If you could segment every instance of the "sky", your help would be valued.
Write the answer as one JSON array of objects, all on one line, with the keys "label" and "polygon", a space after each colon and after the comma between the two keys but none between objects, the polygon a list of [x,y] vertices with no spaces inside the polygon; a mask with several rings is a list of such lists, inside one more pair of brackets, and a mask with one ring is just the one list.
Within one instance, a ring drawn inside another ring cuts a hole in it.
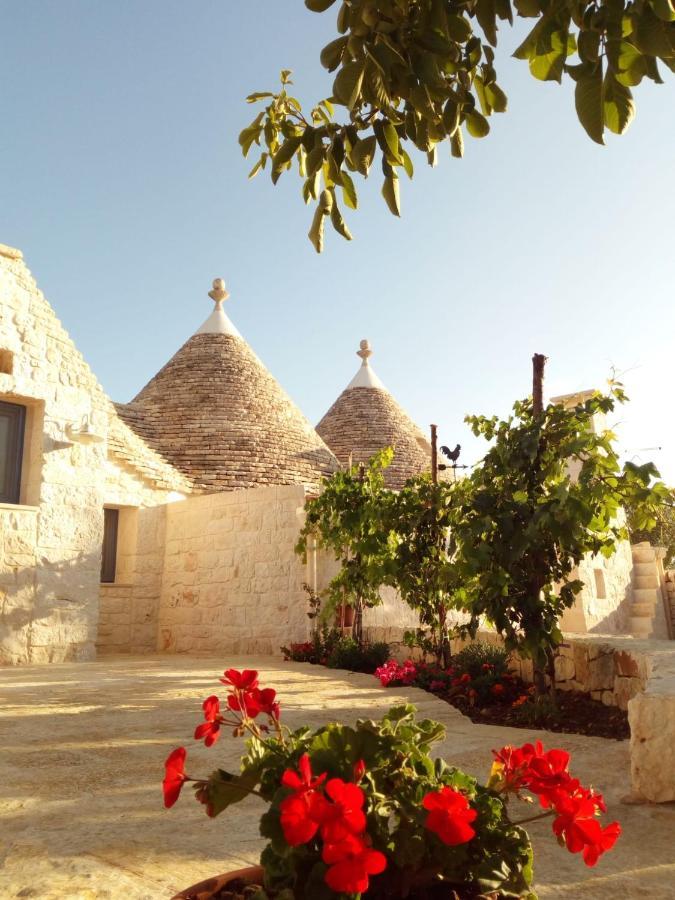
[{"label": "sky", "polygon": [[436,170],[417,154],[414,182],[402,182],[402,219],[391,217],[380,196],[377,172],[359,189],[360,209],[346,216],[355,239],[348,243],[330,230],[323,255],[317,255],[306,237],[312,210],[303,205],[298,175],[285,174],[275,188],[266,173],[247,181],[252,162],[242,158],[236,137],[257,111],[243,100],[252,91],[276,89],[280,69],[293,69],[295,95],[307,106],[330,93],[332,80],[317,60],[321,47],[335,36],[335,13],[312,14],[300,0],[58,0],[0,0],[0,80],[3,96],[0,138],[0,242],[20,248],[39,285],[106,390],[116,401],[129,401],[208,316],[213,304],[207,296],[213,277],[224,277],[231,293],[226,312],[312,423],[317,422],[356,372],[359,339],[371,340],[375,372],[422,428],[437,422],[441,444],[462,444],[462,462],[473,463],[484,449],[462,422],[466,413],[503,414],[531,389],[531,355],[546,354],[548,396],[602,386],[615,369],[632,400],[614,419],[625,458],[655,461],[666,479],[675,484],[675,421],[672,389],[675,367],[675,77],[663,67],[664,86],[645,82],[635,89],[637,116],[627,134],[601,147],[591,142],[575,118],[572,83],[540,83],[511,55],[527,28],[502,28],[497,56],[498,81],[510,98],[508,113],[491,117],[492,132],[485,140],[466,139],[462,161],[441,147]]}]

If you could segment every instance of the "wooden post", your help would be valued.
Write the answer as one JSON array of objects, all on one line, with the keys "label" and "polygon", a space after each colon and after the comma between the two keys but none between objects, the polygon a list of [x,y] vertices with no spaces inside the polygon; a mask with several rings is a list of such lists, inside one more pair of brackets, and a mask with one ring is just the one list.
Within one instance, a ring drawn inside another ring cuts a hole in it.
[{"label": "wooden post", "polygon": [[431,465],[432,481],[435,485],[438,480],[438,462],[437,439],[437,425],[432,423],[430,427],[431,431]]},{"label": "wooden post", "polygon": [[533,389],[532,393],[533,399],[533,411],[535,416],[540,415],[543,411],[543,395],[544,371],[547,358],[542,354],[535,353],[532,358],[533,374]]}]

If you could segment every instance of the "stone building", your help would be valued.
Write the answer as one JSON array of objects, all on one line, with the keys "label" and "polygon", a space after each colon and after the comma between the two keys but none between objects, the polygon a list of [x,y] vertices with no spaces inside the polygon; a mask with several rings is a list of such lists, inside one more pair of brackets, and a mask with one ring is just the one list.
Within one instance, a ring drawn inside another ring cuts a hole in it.
[{"label": "stone building", "polygon": [[388,447],[394,448],[394,458],[385,473],[385,481],[388,487],[398,491],[408,478],[430,470],[431,448],[429,441],[375,374],[370,364],[372,353],[368,340],[362,340],[357,355],[363,360],[355,376],[317,425],[317,431],[342,465],[365,463],[378,451]]},{"label": "stone building", "polygon": [[[209,294],[216,306],[204,323],[130,403],[117,406],[109,399],[38,288],[19,251],[0,244],[0,664],[92,659],[96,652],[278,652],[279,645],[308,636],[304,582],[320,587],[330,577],[332,562],[315,552],[305,565],[294,551],[307,499],[339,464],[364,461],[375,451],[392,444],[396,451],[389,486],[399,488],[407,477],[428,469],[430,449],[425,437],[371,370],[369,343],[361,342],[359,372],[314,430],[232,324],[222,308],[227,292],[219,279]],[[641,635],[651,634],[659,575],[641,550],[636,584],[628,546],[611,562],[589,560],[583,575],[589,589],[562,625],[577,632],[621,632],[638,625]],[[383,593],[383,606],[369,612],[365,623],[373,635],[393,640],[416,620],[393,592]]]}]

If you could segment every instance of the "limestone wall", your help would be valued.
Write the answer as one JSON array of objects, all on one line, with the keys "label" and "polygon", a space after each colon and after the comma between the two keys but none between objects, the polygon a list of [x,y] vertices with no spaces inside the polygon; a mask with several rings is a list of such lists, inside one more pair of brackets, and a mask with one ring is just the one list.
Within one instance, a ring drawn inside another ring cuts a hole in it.
[{"label": "limestone wall", "polygon": [[670,569],[665,572],[665,585],[668,604],[668,610],[671,624],[670,631],[671,635],[675,635],[675,570]]},{"label": "limestone wall", "polygon": [[[0,664],[90,659],[94,656],[99,609],[99,585],[104,504],[120,501],[136,505],[162,502],[178,489],[188,490],[186,482],[161,459],[124,432],[111,403],[35,283],[19,252],[0,244],[0,400],[24,406],[27,412],[19,503],[0,507]],[[85,415],[99,440],[90,443],[73,436],[68,426],[79,427]]]},{"label": "limestone wall", "polygon": [[282,643],[305,640],[309,630],[306,597],[301,585],[308,580],[307,566],[293,553],[304,514],[305,489],[301,484],[191,496],[166,508],[165,555],[159,617],[159,650],[172,652],[277,653]]},{"label": "limestone wall", "polygon": [[561,619],[561,629],[566,632],[582,633],[593,632],[603,634],[622,634],[628,631],[632,593],[632,579],[633,565],[631,547],[628,541],[621,541],[616,553],[608,559],[601,556],[587,555],[578,568],[576,576],[585,583],[572,608],[565,611]]}]

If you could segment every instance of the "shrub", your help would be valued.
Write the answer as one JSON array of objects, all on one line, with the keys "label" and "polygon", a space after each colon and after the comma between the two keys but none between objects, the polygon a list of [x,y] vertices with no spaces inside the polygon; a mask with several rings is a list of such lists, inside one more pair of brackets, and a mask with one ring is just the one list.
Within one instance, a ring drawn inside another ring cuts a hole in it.
[{"label": "shrub", "polygon": [[501,676],[508,671],[509,652],[502,647],[483,642],[474,642],[467,645],[460,651],[452,657],[452,667],[457,671],[470,674],[474,678],[480,677],[482,673],[486,671],[486,667],[491,667],[496,676]]},{"label": "shrub", "polygon": [[361,646],[352,638],[346,637],[336,643],[327,658],[327,667],[345,669],[352,671],[372,674],[389,659],[390,653],[389,645],[384,642],[365,643]]}]

